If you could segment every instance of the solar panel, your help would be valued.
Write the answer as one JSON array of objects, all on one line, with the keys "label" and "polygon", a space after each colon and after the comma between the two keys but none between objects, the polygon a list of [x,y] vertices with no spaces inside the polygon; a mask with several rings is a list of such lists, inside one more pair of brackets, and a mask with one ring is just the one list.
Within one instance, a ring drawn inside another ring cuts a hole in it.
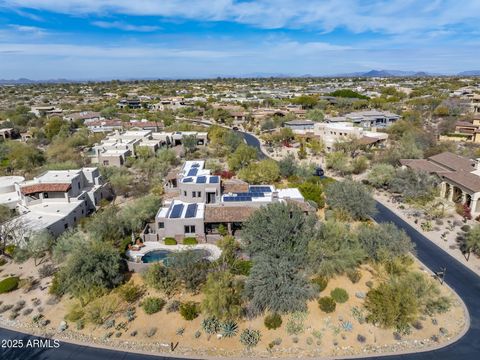
[{"label": "solar panel", "polygon": [[219,183],[219,177],[217,176],[211,176],[209,180],[209,183]]},{"label": "solar panel", "polygon": [[262,193],[266,193],[271,192],[271,188],[268,186],[250,186],[249,188],[249,192]]},{"label": "solar panel", "polygon": [[199,163],[195,163],[190,167],[195,168],[201,167],[200,166],[200,164]]},{"label": "solar panel", "polygon": [[188,218],[194,218],[196,216],[197,210],[197,204],[189,204],[187,207],[186,213],[185,217]]},{"label": "solar panel", "polygon": [[187,175],[188,176],[196,176],[198,172],[198,169],[194,168],[192,169],[190,169]]},{"label": "solar panel", "polygon": [[191,182],[194,180],[191,178],[184,178],[183,181],[185,183]]},{"label": "solar panel", "polygon": [[172,210],[170,214],[170,218],[180,218],[183,211],[183,204],[176,204],[178,205],[174,205]]},{"label": "solar panel", "polygon": [[264,197],[264,193],[256,192],[242,192],[240,193],[234,193],[238,196],[257,197]]},{"label": "solar panel", "polygon": [[199,176],[198,178],[197,176],[197,181],[195,182],[200,183],[206,183],[206,177],[204,176]]},{"label": "solar panel", "polygon": [[248,201],[252,201],[252,197],[250,196],[227,196],[222,199],[226,202],[235,202]]}]

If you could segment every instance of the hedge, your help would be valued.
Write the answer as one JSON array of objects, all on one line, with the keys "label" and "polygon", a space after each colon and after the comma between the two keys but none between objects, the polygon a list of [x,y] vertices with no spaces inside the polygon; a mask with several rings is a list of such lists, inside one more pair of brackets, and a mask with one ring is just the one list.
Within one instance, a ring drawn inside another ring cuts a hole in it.
[{"label": "hedge", "polygon": [[17,289],[19,284],[19,277],[10,277],[0,281],[0,294],[10,292]]},{"label": "hedge", "polygon": [[185,237],[183,240],[183,244],[186,245],[194,245],[198,244],[198,242],[196,238],[194,237]]},{"label": "hedge", "polygon": [[171,237],[166,237],[164,240],[164,244],[167,245],[177,245],[177,240],[176,242],[175,238]]}]

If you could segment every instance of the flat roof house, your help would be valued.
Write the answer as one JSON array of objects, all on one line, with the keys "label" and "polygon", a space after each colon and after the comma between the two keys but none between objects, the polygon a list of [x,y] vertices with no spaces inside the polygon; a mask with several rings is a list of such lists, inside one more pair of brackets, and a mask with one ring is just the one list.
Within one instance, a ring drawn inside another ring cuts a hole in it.
[{"label": "flat roof house", "polygon": [[194,236],[201,241],[213,241],[219,237],[219,228],[223,226],[231,235],[241,230],[243,224],[253,212],[265,205],[275,202],[292,202],[299,205],[307,214],[316,210],[305,200],[297,188],[277,189],[271,185],[251,185],[240,180],[231,180],[222,181],[220,176],[210,174],[210,170],[204,168],[205,161],[187,161],[176,175],[176,183],[179,193],[178,199],[169,200],[159,209],[154,223],[148,225],[143,234],[144,241],[162,241],[167,237],[172,237],[179,241],[186,237]]},{"label": "flat roof house", "polygon": [[395,122],[400,119],[400,116],[386,111],[369,110],[367,111],[361,111],[349,113],[342,116],[332,117],[327,116],[325,119],[326,122],[334,123],[335,122],[349,122],[355,125],[360,126],[366,128],[372,128],[376,127],[381,128],[387,127]]},{"label": "flat roof house", "polygon": [[[20,216],[11,221],[18,222],[23,229],[25,239],[33,232],[48,230],[53,236],[58,236],[67,229],[73,227],[82,218],[95,211],[99,205],[101,200],[107,198],[111,194],[109,185],[104,182],[97,168],[89,167],[75,170],[68,170],[48,171],[30,181],[17,181],[13,183],[17,197],[16,209]],[[4,190],[11,190],[11,183],[5,182]]]},{"label": "flat roof house", "polygon": [[293,120],[284,123],[284,126],[293,130],[313,130],[315,122],[311,120]]}]

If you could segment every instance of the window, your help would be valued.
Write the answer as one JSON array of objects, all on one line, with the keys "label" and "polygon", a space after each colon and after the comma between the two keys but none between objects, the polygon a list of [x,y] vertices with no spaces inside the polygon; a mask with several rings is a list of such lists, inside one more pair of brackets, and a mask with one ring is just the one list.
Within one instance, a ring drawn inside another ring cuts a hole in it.
[{"label": "window", "polygon": [[184,195],[186,198],[187,194],[187,191],[184,191]]},{"label": "window", "polygon": [[192,197],[196,198],[194,197],[196,197],[196,193],[198,193],[196,191],[192,191]]},{"label": "window", "polygon": [[201,198],[199,197],[201,197],[201,193],[199,190],[197,193],[197,197]]},{"label": "window", "polygon": [[64,224],[64,229],[68,229],[68,224]]},{"label": "window", "polygon": [[164,227],[164,222],[159,222],[158,224],[158,228],[161,229],[165,228]]},{"label": "window", "polygon": [[43,193],[43,197],[46,198],[48,198],[48,193],[44,192],[46,193]]},{"label": "window", "polygon": [[195,233],[195,226],[193,225],[186,225],[185,227],[184,225],[185,234],[190,234]]},{"label": "window", "polygon": [[108,166],[109,164],[109,160],[105,160],[103,161],[103,165],[104,165]]}]

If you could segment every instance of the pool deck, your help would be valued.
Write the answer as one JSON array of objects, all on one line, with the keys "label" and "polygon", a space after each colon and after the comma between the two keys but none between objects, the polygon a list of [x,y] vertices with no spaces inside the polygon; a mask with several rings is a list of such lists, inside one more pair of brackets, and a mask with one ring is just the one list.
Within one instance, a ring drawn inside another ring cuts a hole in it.
[{"label": "pool deck", "polygon": [[139,263],[144,255],[149,252],[157,250],[166,250],[174,252],[184,251],[185,250],[200,249],[207,250],[211,255],[205,259],[212,261],[216,260],[220,257],[221,253],[220,248],[215,245],[211,244],[182,245],[181,244],[173,245],[166,245],[162,243],[154,241],[146,241],[141,249],[137,251],[129,250],[127,251],[127,255],[135,262]]}]

